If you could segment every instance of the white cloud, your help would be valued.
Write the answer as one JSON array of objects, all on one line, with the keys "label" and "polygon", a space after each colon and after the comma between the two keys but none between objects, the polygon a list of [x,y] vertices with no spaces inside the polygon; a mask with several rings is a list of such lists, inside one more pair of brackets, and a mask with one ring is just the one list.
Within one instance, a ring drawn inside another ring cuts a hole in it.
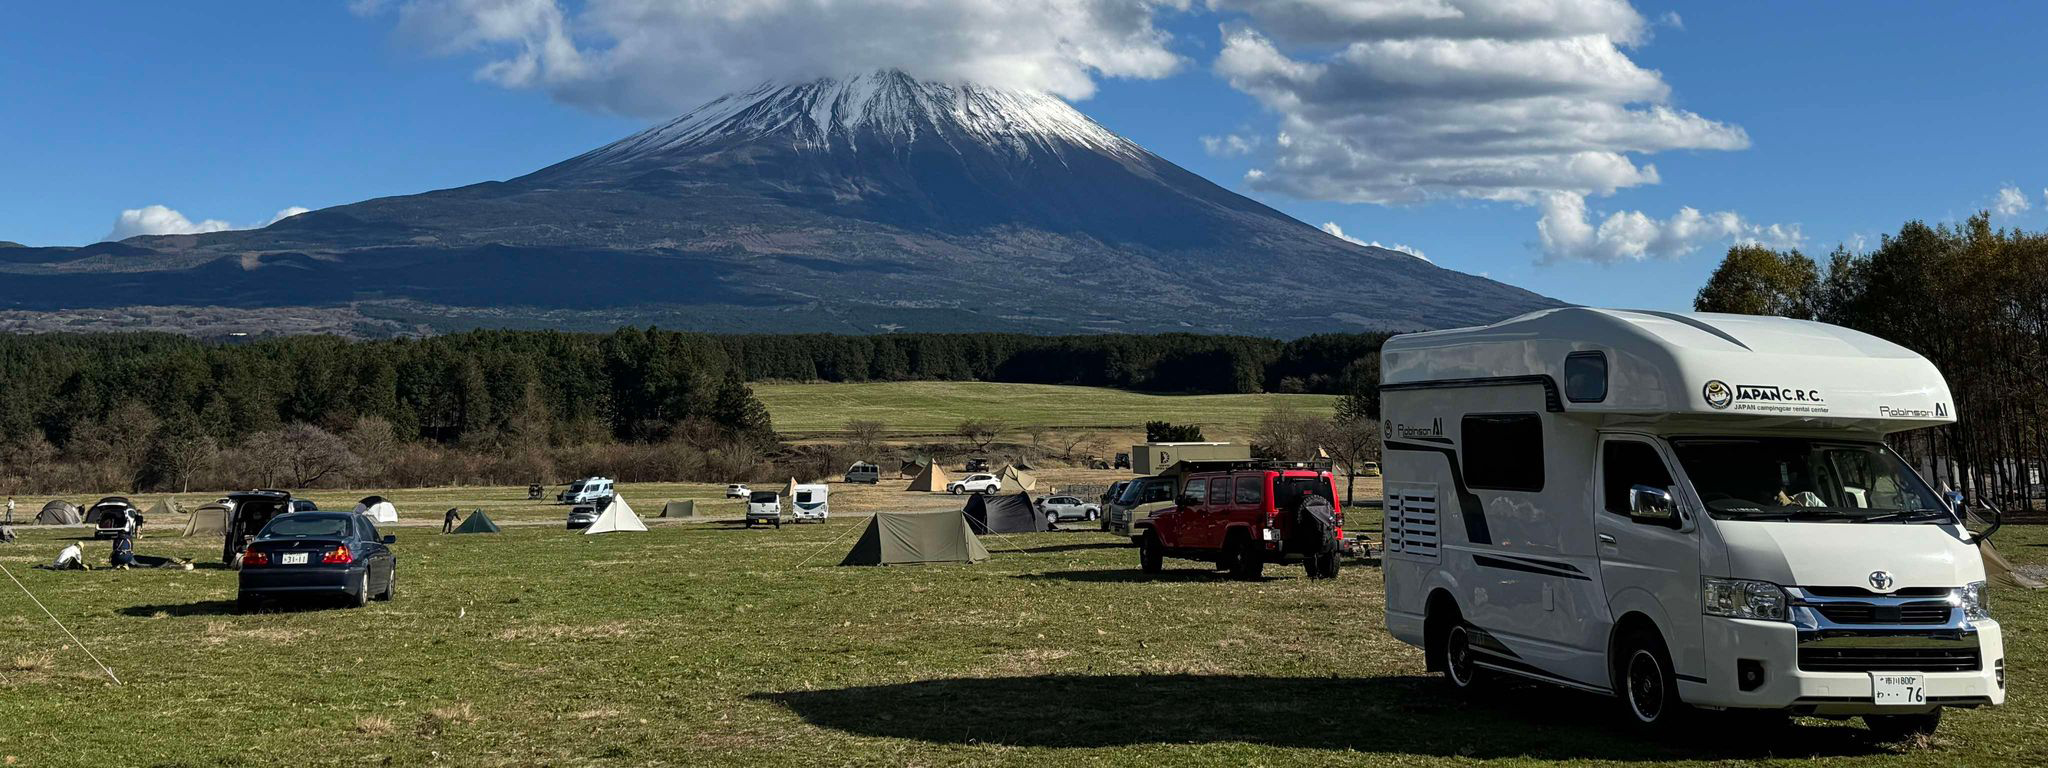
[{"label": "white cloud", "polygon": [[116,241],[142,235],[161,235],[194,234],[223,231],[232,228],[226,221],[210,219],[195,223],[179,212],[163,205],[149,205],[142,208],[124,210],[119,214],[113,227],[102,241]]},{"label": "white cloud", "polygon": [[291,206],[277,212],[264,226],[270,225],[291,217],[310,212],[311,209],[298,206]]},{"label": "white cloud", "polygon": [[1580,261],[1609,264],[1656,259],[1677,259],[1708,244],[1723,241],[1752,242],[1775,248],[1796,248],[1805,240],[1799,226],[1761,225],[1746,221],[1738,214],[1727,211],[1704,213],[1690,207],[1681,208],[1674,216],[1659,220],[1639,211],[1620,211],[1610,214],[1596,226],[1592,223],[1583,195],[1564,192],[1550,194],[1538,205],[1542,212],[1538,227],[1545,262]]},{"label": "white cloud", "polygon": [[1358,245],[1400,252],[1425,261],[1430,261],[1421,250],[1404,244],[1383,245],[1377,241],[1366,241],[1346,234],[1336,222],[1326,222],[1319,228],[1328,234],[1348,242]]},{"label": "white cloud", "polygon": [[1247,155],[1263,143],[1263,138],[1257,135],[1229,134],[1224,136],[1202,136],[1200,139],[1208,155],[1222,157]]},{"label": "white cloud", "polygon": [[1093,95],[1096,77],[1165,77],[1183,63],[1167,46],[1169,36],[1153,24],[1161,9],[1186,9],[1190,0],[620,0],[586,0],[572,4],[551,0],[360,0],[352,7],[361,15],[395,14],[400,35],[438,54],[484,56],[478,78],[510,87],[543,89],[562,102],[613,112],[648,117],[671,117],[718,95],[773,79],[803,79],[897,68],[919,78],[972,81],[994,86],[1043,90],[1075,100]]},{"label": "white cloud", "polygon": [[2014,216],[2029,210],[2031,206],[2031,201],[2017,186],[2008,185],[2001,188],[1998,192],[1992,209],[2001,216]]}]

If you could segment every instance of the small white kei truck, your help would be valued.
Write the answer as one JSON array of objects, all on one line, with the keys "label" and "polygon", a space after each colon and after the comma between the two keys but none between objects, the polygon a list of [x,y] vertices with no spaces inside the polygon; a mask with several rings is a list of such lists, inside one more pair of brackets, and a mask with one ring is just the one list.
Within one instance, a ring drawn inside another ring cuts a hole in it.
[{"label": "small white kei truck", "polygon": [[1489,326],[1395,336],[1382,348],[1386,623],[1392,635],[1427,650],[1428,665],[1461,690],[1505,674],[1616,696],[1628,717],[1646,726],[1668,723],[1689,708],[1764,710],[1828,717],[1862,716],[1878,735],[1893,738],[1932,731],[1945,708],[1998,705],[2006,698],[2001,626],[1991,617],[1977,535],[1883,440],[1887,434],[1953,422],[1950,388],[1927,359],[1876,337],[1826,324],[1769,317],[1568,308],[1532,313]]}]

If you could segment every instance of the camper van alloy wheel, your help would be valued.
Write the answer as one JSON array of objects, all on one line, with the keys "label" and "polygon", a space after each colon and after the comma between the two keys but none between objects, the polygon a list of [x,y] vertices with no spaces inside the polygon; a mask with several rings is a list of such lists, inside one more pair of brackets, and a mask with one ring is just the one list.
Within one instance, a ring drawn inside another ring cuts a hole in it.
[{"label": "camper van alloy wheel", "polygon": [[1475,662],[1470,643],[1469,630],[1460,623],[1450,628],[1445,637],[1443,651],[1443,664],[1447,679],[1457,690],[1472,690],[1477,684],[1481,673]]}]

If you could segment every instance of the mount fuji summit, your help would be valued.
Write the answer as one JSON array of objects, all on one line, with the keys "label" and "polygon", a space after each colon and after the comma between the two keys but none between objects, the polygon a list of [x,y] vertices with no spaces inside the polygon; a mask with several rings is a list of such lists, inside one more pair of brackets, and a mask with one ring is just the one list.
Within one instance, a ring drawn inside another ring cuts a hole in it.
[{"label": "mount fuji summit", "polygon": [[990,331],[1053,333],[1194,331],[1291,337],[1329,331],[1425,329],[1487,322],[1559,303],[1505,284],[1441,268],[1404,253],[1346,242],[1187,171],[1106,129],[1051,95],[879,73],[768,85],[717,99],[667,123],[518,178],[333,207],[296,216],[257,230],[135,238],[79,248],[0,248],[0,279],[16,289],[0,297],[0,309],[56,310],[138,306],[333,307],[418,319],[435,326],[606,328],[633,322],[709,331],[811,332]]}]

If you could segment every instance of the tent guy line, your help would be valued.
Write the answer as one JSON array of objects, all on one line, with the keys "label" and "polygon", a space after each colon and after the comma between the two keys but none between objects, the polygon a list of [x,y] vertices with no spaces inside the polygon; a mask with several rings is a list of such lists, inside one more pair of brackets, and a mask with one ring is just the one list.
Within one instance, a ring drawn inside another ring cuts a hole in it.
[{"label": "tent guy line", "polygon": [[103,670],[116,685],[125,685],[111,669],[106,665],[67,627],[21,582],[4,565],[0,563],[0,573],[3,573],[24,592],[38,608],[44,612],[91,660]]}]

